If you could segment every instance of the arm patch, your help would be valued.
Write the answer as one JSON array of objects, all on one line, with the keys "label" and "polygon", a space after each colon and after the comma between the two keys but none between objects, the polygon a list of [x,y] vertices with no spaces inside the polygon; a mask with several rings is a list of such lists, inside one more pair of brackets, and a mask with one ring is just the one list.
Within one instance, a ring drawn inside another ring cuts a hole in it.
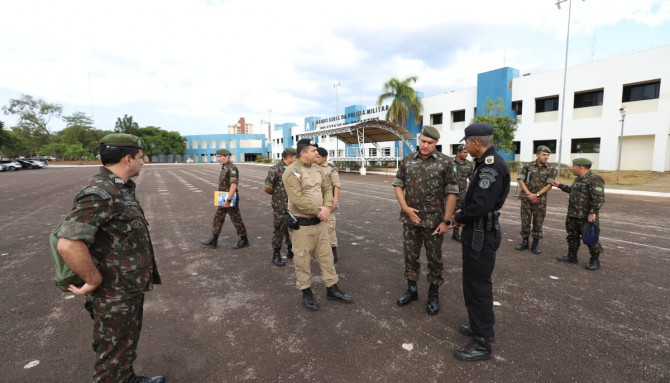
[{"label": "arm patch", "polygon": [[111,198],[111,195],[107,192],[106,191],[96,187],[88,187],[83,190],[83,195],[88,195],[95,194],[106,200]]}]

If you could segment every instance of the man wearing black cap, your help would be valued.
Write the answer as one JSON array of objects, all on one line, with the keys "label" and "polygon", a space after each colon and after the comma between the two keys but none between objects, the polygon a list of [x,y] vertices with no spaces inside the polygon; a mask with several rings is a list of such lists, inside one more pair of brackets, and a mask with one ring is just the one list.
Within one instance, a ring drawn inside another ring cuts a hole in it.
[{"label": "man wearing black cap", "polygon": [[492,283],[492,275],[495,264],[496,251],[501,243],[502,232],[499,222],[499,210],[503,205],[510,189],[510,175],[508,166],[492,145],[493,135],[493,127],[488,124],[476,123],[466,127],[464,140],[469,153],[476,158],[475,169],[461,209],[454,214],[456,226],[463,226],[461,239],[463,268],[463,293],[469,319],[469,325],[460,326],[459,332],[470,337],[471,341],[468,345],[455,351],[455,356],[462,360],[471,361],[491,358],[491,345],[494,335],[494,321]]},{"label": "man wearing black cap", "polygon": [[233,249],[248,247],[249,243],[246,230],[239,208],[239,204],[240,200],[237,188],[238,184],[239,172],[237,168],[230,160],[231,152],[226,149],[219,149],[216,151],[217,159],[221,165],[221,170],[219,178],[219,185],[218,190],[228,192],[228,198],[218,207],[213,221],[212,234],[209,239],[201,241],[201,244],[214,248],[217,248],[218,238],[221,231],[226,215],[230,215],[231,220],[240,239],[233,247]]},{"label": "man wearing black cap", "polygon": [[392,183],[395,188],[395,194],[401,208],[400,220],[403,224],[403,250],[405,258],[405,275],[408,287],[406,292],[395,302],[400,306],[404,306],[418,299],[417,284],[420,274],[420,265],[419,258],[422,246],[426,248],[426,257],[429,271],[427,278],[430,285],[428,294],[427,311],[429,315],[436,315],[439,311],[439,286],[443,283],[442,270],[443,272],[442,251],[443,234],[451,230],[454,208],[459,190],[455,165],[450,157],[438,152],[436,148],[440,135],[438,130],[431,126],[424,126],[418,140],[419,144],[418,151],[405,156],[399,165],[397,173]]},{"label": "man wearing black cap", "polygon": [[338,170],[332,163],[328,163],[327,159],[328,153],[326,149],[322,147],[316,148],[318,153],[316,162],[322,169],[333,190],[333,203],[330,215],[328,221],[328,229],[334,262],[337,263],[338,257],[337,249],[338,245],[336,231],[336,216],[335,214],[339,207],[339,198],[341,185]]},{"label": "man wearing black cap", "polygon": [[316,163],[318,145],[313,141],[305,137],[297,142],[298,159],[286,169],[282,177],[288,200],[288,211],[297,218],[298,229],[290,230],[291,241],[293,245],[297,289],[301,291],[304,305],[308,310],[317,310],[318,306],[311,289],[311,255],[315,258],[321,271],[322,278],[327,290],[327,298],[347,303],[353,302],[353,298],[338,289],[338,277],[335,270],[328,232],[327,222],[329,218],[333,199],[332,189],[321,168]]},{"label": "man wearing black cap", "polygon": [[[161,376],[150,378],[135,375],[133,367],[142,326],[144,293],[161,283],[156,264],[147,222],[135,194],[136,184],[130,179],[139,175],[143,162],[142,139],[129,134],[118,133],[104,136],[100,142],[100,157],[103,165],[98,175],[92,177],[75,198],[73,209],[57,230],[58,250],[66,264],[85,282],[81,286],[69,285],[68,290],[78,295],[86,295],[85,307],[94,321],[93,332],[93,349],[96,355],[93,382],[163,383],[166,379]],[[100,262],[97,268],[93,261],[93,257]]]},{"label": "man wearing black cap", "polygon": [[[457,152],[454,159],[458,174],[459,192],[455,207],[455,211],[461,208],[465,195],[470,177],[474,170],[474,166],[472,162],[467,160],[468,154],[467,148],[462,144],[457,146]],[[460,241],[459,228],[454,228],[453,231],[452,239],[456,241]]]},{"label": "man wearing black cap", "polygon": [[[583,226],[587,222],[595,222],[599,228],[599,212],[605,201],[604,189],[605,183],[602,177],[591,172],[592,162],[586,158],[578,158],[573,160],[572,173],[577,177],[571,186],[558,183],[556,180],[551,183],[562,191],[570,194],[568,210],[566,218],[566,225],[568,248],[568,256],[558,256],[557,260],[563,262],[578,263],[577,254],[580,244]],[[597,240],[596,243],[588,246],[591,257],[586,269],[592,271],[598,270],[600,266],[599,258],[604,249]]]},{"label": "man wearing black cap", "polygon": [[517,181],[521,190],[518,197],[521,201],[521,229],[522,243],[515,247],[516,250],[524,250],[529,248],[529,236],[532,234],[533,239],[531,249],[534,254],[540,254],[539,241],[543,236],[542,226],[546,214],[547,194],[551,190],[553,181],[555,176],[555,168],[547,163],[550,155],[551,151],[547,146],[539,145],[536,151],[536,161],[525,163],[518,174]]}]

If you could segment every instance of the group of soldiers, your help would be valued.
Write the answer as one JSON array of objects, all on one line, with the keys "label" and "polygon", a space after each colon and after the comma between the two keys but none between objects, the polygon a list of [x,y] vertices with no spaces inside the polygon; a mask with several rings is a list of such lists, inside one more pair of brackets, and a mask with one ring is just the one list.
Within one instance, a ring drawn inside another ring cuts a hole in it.
[{"label": "group of soldiers", "polygon": [[[454,160],[435,149],[441,135],[433,126],[424,126],[418,138],[418,150],[402,158],[393,182],[403,228],[404,274],[408,290],[395,302],[402,307],[418,299],[419,257],[422,247],[426,250],[429,289],[426,309],[429,315],[438,314],[440,307],[438,289],[443,282],[442,243],[443,235],[453,229],[452,238],[462,244],[463,293],[469,324],[460,326],[459,332],[470,338],[470,343],[453,351],[458,359],[472,361],[492,358],[491,344],[494,340],[494,324],[492,275],[502,236],[499,215],[510,189],[510,173],[506,163],[494,149],[492,125],[476,123],[467,127]],[[86,297],[85,306],[94,321],[93,343],[96,359],[93,378],[95,382],[164,383],[164,376],[147,377],[135,375],[133,367],[142,325],[144,293],[161,282],[144,213],[135,195],[135,184],[130,178],[139,175],[143,162],[143,142],[139,137],[115,132],[100,140],[101,169],[76,196],[74,206],[57,231],[58,250],[65,262],[84,282],[81,286],[69,285],[69,291]],[[350,304],[354,298],[338,288],[339,279],[334,265],[337,261],[337,237],[335,233],[335,213],[339,207],[340,183],[337,169],[327,162],[327,152],[310,139],[300,139],[296,148],[285,148],[280,164],[270,167],[263,189],[272,196],[274,220],[272,264],[285,267],[280,251],[285,241],[289,257],[294,262],[297,288],[307,309],[318,310],[318,303],[311,288],[311,257],[316,258],[326,289],[326,298]],[[568,253],[558,261],[576,263],[584,223],[599,223],[599,210],[604,202],[604,180],[590,171],[591,161],[582,158],[573,160],[572,173],[577,176],[571,187],[555,182],[553,168],[548,166],[549,148],[540,145],[536,161],[523,166],[519,174],[523,241],[516,249],[523,250],[529,247],[528,237],[533,236],[532,251],[538,255],[546,204],[546,193],[554,186],[571,195],[566,222]],[[220,148],[216,155],[221,167],[218,188],[226,197],[217,208],[210,238],[200,243],[216,249],[225,216],[229,214],[240,238],[233,248],[240,249],[250,245],[239,208],[238,169],[230,160],[231,152]],[[597,241],[588,247],[592,257],[586,269],[597,271],[602,248]],[[467,162],[468,154],[475,159]]]}]

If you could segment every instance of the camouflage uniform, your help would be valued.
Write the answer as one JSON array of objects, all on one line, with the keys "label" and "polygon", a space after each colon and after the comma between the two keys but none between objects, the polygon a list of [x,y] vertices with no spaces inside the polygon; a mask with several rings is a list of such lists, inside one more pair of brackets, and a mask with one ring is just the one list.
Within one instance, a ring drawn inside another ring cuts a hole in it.
[{"label": "camouflage uniform", "polygon": [[273,222],[274,228],[272,240],[272,249],[280,249],[285,238],[286,244],[291,248],[291,242],[286,222],[284,218],[287,208],[288,200],[282,180],[282,176],[288,165],[282,160],[280,163],[270,168],[264,182],[264,188],[273,190],[271,202],[273,210]]},{"label": "camouflage uniform", "polygon": [[[596,221],[599,226],[599,211],[603,204],[605,199],[604,190],[604,180],[599,176],[589,171],[581,177],[577,177],[571,186],[560,184],[558,189],[570,194],[568,210],[566,220],[567,239],[569,251],[576,253],[580,246],[580,240],[582,233],[582,224],[587,221],[588,214],[596,214]],[[603,251],[602,247],[599,241],[596,244],[589,246],[589,251],[592,256],[599,256]]]},{"label": "camouflage uniform", "polygon": [[461,208],[467,189],[468,181],[474,170],[474,165],[469,161],[465,160],[461,162],[458,159],[454,158],[454,164],[456,165],[458,176],[459,193],[457,199],[455,210]]},{"label": "camouflage uniform", "polygon": [[87,242],[92,257],[100,261],[99,269],[103,278],[102,283],[95,292],[87,296],[86,307],[94,320],[93,339],[93,349],[96,354],[94,382],[125,382],[133,372],[132,365],[135,359],[142,323],[144,292],[152,289],[153,285],[161,283],[156,264],[147,222],[142,209],[135,195],[136,184],[130,180],[126,182],[105,167],[101,167],[100,174],[92,177],[75,198],[74,207],[58,232],[57,237]]},{"label": "camouflage uniform", "polygon": [[405,258],[405,276],[408,280],[417,281],[420,274],[420,265],[419,258],[422,245],[425,246],[429,272],[427,278],[429,283],[439,286],[443,283],[442,272],[443,268],[442,257],[442,248],[443,235],[431,235],[443,220],[445,211],[445,202],[448,194],[458,194],[459,190],[456,167],[450,157],[435,150],[427,159],[423,159],[418,151],[405,156],[399,165],[396,176],[392,184],[403,189],[407,205],[418,210],[417,214],[422,221],[418,224],[414,224],[402,210],[400,214],[400,220],[403,224],[403,247]]},{"label": "camouflage uniform", "polygon": [[[523,190],[520,190],[518,197],[521,201],[521,237],[526,238],[532,235],[533,238],[537,240],[543,238],[543,230],[542,232],[543,222],[546,214],[547,194],[545,193],[539,197],[541,203],[537,204],[531,203]],[[536,161],[524,164],[518,175],[517,180],[522,180],[526,185],[529,191],[534,194],[537,193],[548,184],[551,184],[555,176],[555,168],[546,164],[538,166]],[[532,222],[532,232],[531,229],[531,220]]]},{"label": "camouflage uniform", "polygon": [[[330,183],[334,196],[334,188],[336,187],[341,188],[338,170],[333,164],[327,162],[320,166],[324,170],[324,174],[326,178]],[[328,229],[330,240],[331,247],[338,247],[337,237],[336,232],[336,213],[331,211],[328,221]],[[333,208],[337,208],[334,205]]]},{"label": "camouflage uniform", "polygon": [[[247,237],[246,229],[239,210],[240,199],[239,188],[236,192],[237,196],[237,200],[235,206],[226,208],[222,207],[218,207],[213,222],[212,234],[218,236],[222,230],[222,226],[225,220],[225,215],[230,215],[231,220],[237,232],[238,236],[243,237]],[[230,162],[223,164],[219,178],[219,191],[229,191],[232,183],[238,184],[238,177],[239,173],[237,168],[233,163]]]}]

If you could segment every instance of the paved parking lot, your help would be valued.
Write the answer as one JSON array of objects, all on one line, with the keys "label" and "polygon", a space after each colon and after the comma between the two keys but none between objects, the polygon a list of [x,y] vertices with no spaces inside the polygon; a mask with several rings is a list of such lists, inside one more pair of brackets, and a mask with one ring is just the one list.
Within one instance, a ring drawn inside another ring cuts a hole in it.
[{"label": "paved parking lot", "polygon": [[[231,222],[226,222],[216,251],[198,244],[209,236],[215,208],[211,204],[219,171],[218,165],[146,165],[138,179],[138,194],[148,219],[163,283],[146,295],[144,327],[135,368],[140,374],[165,374],[170,382],[391,382],[670,382],[670,238],[670,199],[608,194],[601,218],[602,270],[594,272],[583,270],[589,255],[585,247],[580,251],[580,265],[560,264],[553,259],[566,253],[564,222],[568,195],[555,189],[550,195],[541,255],[513,250],[519,239],[519,203],[512,190],[501,216],[504,235],[494,275],[494,294],[497,324],[493,361],[464,363],[452,357],[452,350],[468,341],[456,329],[468,320],[461,293],[460,244],[444,238],[445,283],[440,290],[442,311],[432,318],[424,312],[428,287],[424,277],[419,284],[420,300],[401,308],[394,301],[404,290],[401,226],[390,177],[342,173],[341,211],[338,217],[340,287],[356,299],[350,306],[327,300],[315,263],[313,287],[321,309],[313,313],[304,309],[294,283],[293,263],[281,269],[271,265],[272,216],[269,197],[261,190],[267,167],[240,164],[241,211],[252,243],[248,249],[232,250],[237,239]],[[88,382],[92,371],[91,321],[82,308],[83,298],[58,291],[52,283],[53,274],[47,239],[48,234],[69,211],[74,197],[87,178],[97,171],[96,167],[54,168],[0,175],[0,295],[2,302],[0,317],[0,382]]]}]

